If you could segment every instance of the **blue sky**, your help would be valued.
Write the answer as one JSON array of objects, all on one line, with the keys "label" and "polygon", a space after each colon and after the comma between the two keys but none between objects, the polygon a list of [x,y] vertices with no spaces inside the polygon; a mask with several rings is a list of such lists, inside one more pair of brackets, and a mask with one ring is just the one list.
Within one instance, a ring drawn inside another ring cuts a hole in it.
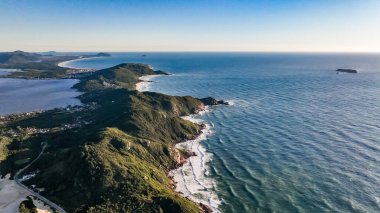
[{"label": "blue sky", "polygon": [[10,51],[18,49],[30,51],[44,51],[48,50],[65,51],[263,51],[340,52],[380,52],[380,0],[268,0],[226,1],[222,0],[214,1],[177,1],[157,0],[153,1],[143,0],[136,1],[116,0],[0,0],[0,51]]}]

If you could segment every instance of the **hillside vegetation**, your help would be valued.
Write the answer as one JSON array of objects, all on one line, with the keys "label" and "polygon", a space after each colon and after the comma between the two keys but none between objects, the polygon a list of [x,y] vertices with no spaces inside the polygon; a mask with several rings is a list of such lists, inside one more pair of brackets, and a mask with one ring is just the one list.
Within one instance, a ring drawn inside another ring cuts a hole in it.
[{"label": "hillside vegetation", "polygon": [[[69,212],[199,212],[203,211],[197,204],[181,196],[173,190],[173,183],[167,175],[168,171],[178,166],[183,157],[173,146],[178,142],[196,137],[203,126],[181,119],[180,116],[188,115],[202,110],[204,106],[204,100],[199,99],[188,96],[183,97],[173,96],[150,92],[140,92],[133,90],[140,76],[165,72],[154,72],[149,66],[141,64],[121,64],[111,68],[100,70],[81,80],[75,87],[85,92],[80,98],[84,104],[97,106],[80,111],[52,110],[24,119],[16,119],[3,125],[3,131],[14,128],[52,128],[61,126],[68,122],[74,123],[80,120],[85,120],[86,124],[79,127],[41,134],[30,135],[22,139],[12,138],[4,138],[5,144],[0,151],[3,161],[0,162],[0,170],[2,174],[9,173],[14,174],[16,170],[29,161],[25,161],[15,168],[14,159],[21,159],[28,155],[32,159],[40,149],[40,142],[45,141],[49,144],[45,152],[38,161],[31,166],[27,172],[37,172],[35,177],[25,183],[30,186],[34,185],[45,189],[41,194],[60,205]],[[26,147],[30,151],[26,153],[20,152],[16,147]]]},{"label": "hillside vegetation", "polygon": [[113,67],[105,69],[100,70],[89,76],[85,78],[83,78],[81,82],[74,86],[76,88],[82,91],[86,92],[103,89],[107,89],[114,88],[112,89],[121,88],[126,88],[131,90],[135,90],[135,85],[139,82],[138,78],[144,75],[152,75],[156,74],[169,75],[165,72],[161,71],[153,71],[148,65],[142,64],[127,63],[123,63]]}]

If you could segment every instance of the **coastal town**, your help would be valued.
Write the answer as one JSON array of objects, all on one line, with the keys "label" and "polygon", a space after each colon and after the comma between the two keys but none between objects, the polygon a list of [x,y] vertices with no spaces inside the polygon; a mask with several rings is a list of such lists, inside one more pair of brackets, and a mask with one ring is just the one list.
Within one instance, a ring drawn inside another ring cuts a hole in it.
[{"label": "coastal town", "polygon": [[[81,116],[77,116],[74,122],[70,123],[63,123],[58,126],[54,126],[47,128],[39,128],[31,126],[25,127],[16,126],[12,128],[0,128],[0,133],[1,135],[13,138],[16,137],[21,137],[29,135],[39,134],[43,134],[57,132],[81,127],[87,125],[92,122],[84,120]],[[63,107],[45,111],[41,110],[30,112],[16,114],[12,114],[4,116],[0,116],[0,125],[3,126],[9,123],[24,119],[32,118],[42,114],[43,113],[51,111],[72,114],[79,112],[93,110],[97,108],[97,104],[92,102],[84,105],[79,105]]]}]

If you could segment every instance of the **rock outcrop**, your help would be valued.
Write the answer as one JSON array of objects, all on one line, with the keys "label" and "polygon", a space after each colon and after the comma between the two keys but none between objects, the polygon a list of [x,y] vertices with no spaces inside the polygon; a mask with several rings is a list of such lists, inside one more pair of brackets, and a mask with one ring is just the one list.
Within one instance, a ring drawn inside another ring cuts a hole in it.
[{"label": "rock outcrop", "polygon": [[229,105],[229,103],[223,100],[217,100],[211,97],[208,97],[200,99],[205,105]]}]

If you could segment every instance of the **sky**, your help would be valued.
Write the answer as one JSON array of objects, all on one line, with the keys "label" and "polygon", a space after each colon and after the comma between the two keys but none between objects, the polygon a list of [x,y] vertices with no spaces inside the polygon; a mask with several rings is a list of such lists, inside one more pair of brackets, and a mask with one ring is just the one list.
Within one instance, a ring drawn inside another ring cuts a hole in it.
[{"label": "sky", "polygon": [[380,52],[380,0],[233,0],[193,0],[189,1],[145,0],[0,0],[0,51],[12,51],[16,50],[33,51],[107,51],[112,52],[135,51],[241,51],[286,52]]}]

